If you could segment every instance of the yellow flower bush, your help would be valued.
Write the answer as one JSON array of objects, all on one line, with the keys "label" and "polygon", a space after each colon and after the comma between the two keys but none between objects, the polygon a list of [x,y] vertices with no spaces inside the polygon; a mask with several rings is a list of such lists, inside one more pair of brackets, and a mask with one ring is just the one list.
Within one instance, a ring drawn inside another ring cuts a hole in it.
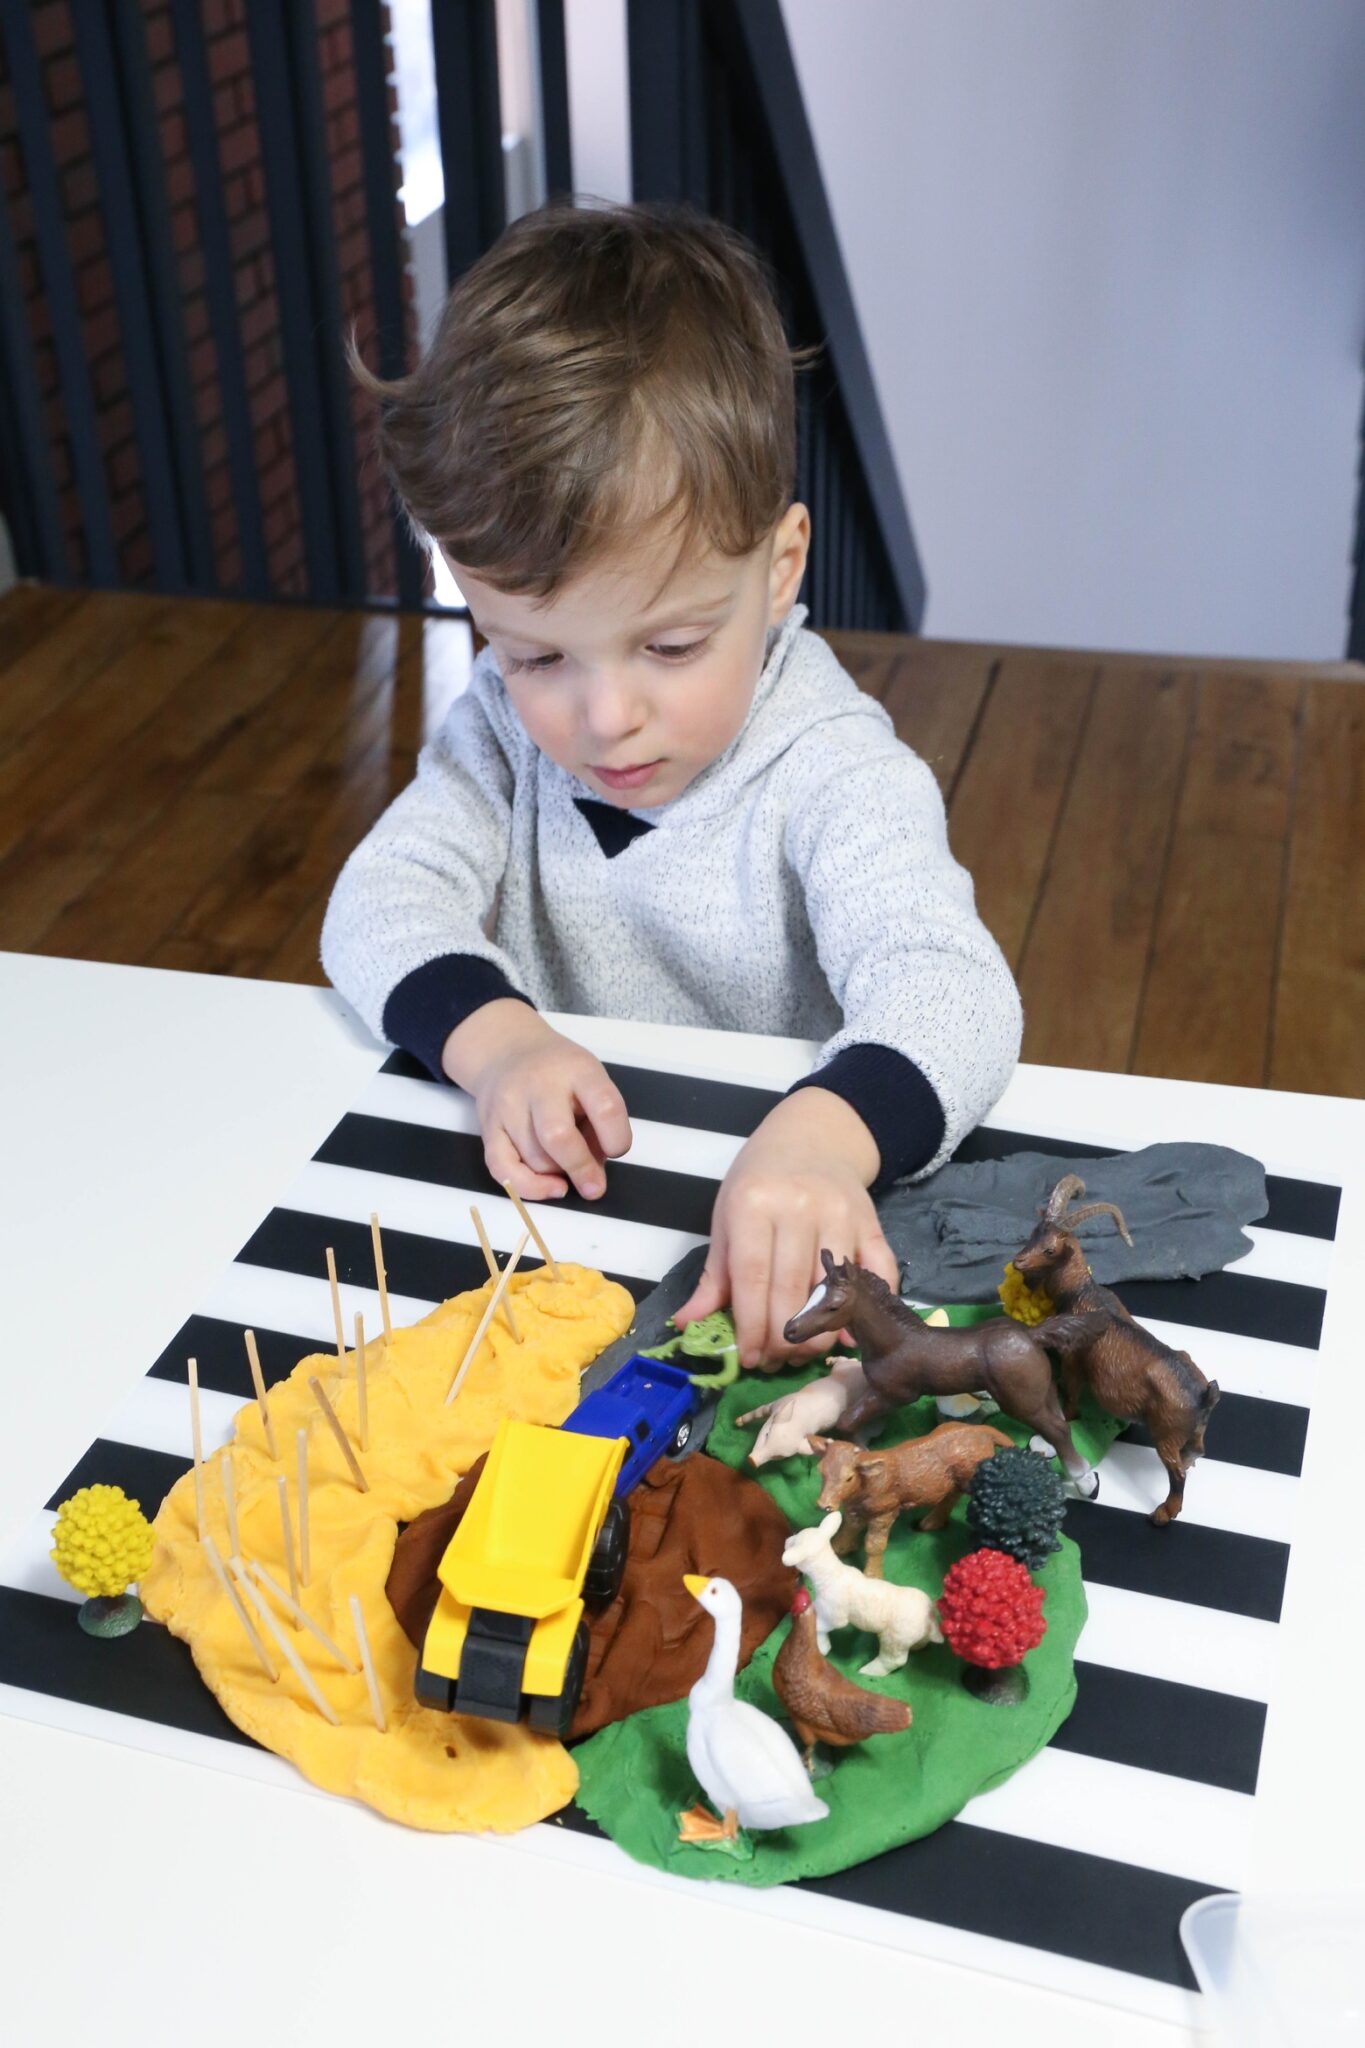
[{"label": "yellow flower bush", "polygon": [[1036,1325],[1054,1313],[1054,1304],[1041,1290],[1032,1289],[1011,1260],[1005,1266],[1004,1277],[997,1291],[1008,1316],[1025,1325]]},{"label": "yellow flower bush", "polygon": [[154,1534],[137,1501],[128,1499],[120,1487],[98,1484],[83,1488],[59,1506],[51,1556],[61,1576],[72,1586],[89,1597],[117,1597],[142,1578],[150,1564]]}]

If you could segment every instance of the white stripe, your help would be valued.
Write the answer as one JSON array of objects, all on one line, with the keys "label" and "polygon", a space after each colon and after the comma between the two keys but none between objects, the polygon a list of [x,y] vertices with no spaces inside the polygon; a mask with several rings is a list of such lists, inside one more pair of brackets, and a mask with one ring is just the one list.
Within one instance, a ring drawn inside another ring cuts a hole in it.
[{"label": "white stripe", "polygon": [[[107,1424],[103,1434],[113,1440],[187,1459],[193,1458],[188,1386],[148,1376],[135,1387]],[[245,1404],[240,1398],[200,1386],[200,1398],[203,1450],[206,1457],[232,1440],[236,1415]]]},{"label": "white stripe", "polygon": [[0,1560],[0,1583],[16,1589],[64,1599],[78,1606],[86,1597],[62,1579],[51,1560],[52,1534],[57,1518],[55,1511],[42,1510],[8,1548]]},{"label": "white stripe", "polygon": [[[633,1143],[624,1158],[634,1165],[721,1180],[745,1141],[742,1137],[637,1117],[631,1120]],[[461,1091],[437,1088],[412,1077],[379,1073],[353,1107],[355,1113],[475,1136],[480,1132],[473,1100]],[[610,1180],[612,1161],[606,1163]],[[553,1215],[555,1204],[546,1205]]]},{"label": "white stripe", "polygon": [[808,1299],[801,1309],[790,1320],[795,1321],[799,1316],[803,1316],[815,1308],[823,1304],[825,1297],[828,1281],[820,1281],[816,1285]]},{"label": "white stripe", "polygon": [[970,1823],[1027,1839],[1234,1890],[1246,1882],[1255,1799],[1250,1795],[1049,1746],[1003,1784],[971,1801],[961,1817]]},{"label": "white stripe", "polygon": [[[471,1203],[477,1203],[495,1249],[511,1250],[523,1230],[511,1201],[476,1190],[449,1189],[402,1177],[313,1162],[291,1187],[281,1206],[367,1225],[371,1212],[378,1212],[382,1229],[394,1229],[477,1247],[477,1237],[469,1214]],[[595,1210],[581,1214],[546,1204],[537,1209],[537,1221],[555,1257],[598,1269],[619,1271],[657,1280],[703,1239],[695,1234],[616,1218]],[[318,1259],[321,1270],[325,1246],[319,1244]]]},{"label": "white stripe", "polygon": [[[1262,1471],[1205,1456],[1196,1464],[1188,1478],[1181,1520],[1194,1525],[1287,1543],[1291,1542],[1299,1481],[1287,1475]],[[1100,1499],[1104,1505],[1149,1515],[1166,1497],[1169,1483],[1155,1450],[1135,1444],[1115,1443],[1102,1461]]]},{"label": "white stripe", "polygon": [[1314,1399],[1320,1355],[1311,1349],[1270,1340],[1177,1324],[1144,1316],[1143,1325],[1171,1348],[1187,1351],[1208,1379],[1217,1381],[1221,1390],[1306,1406]]},{"label": "white stripe", "polygon": [[1258,1619],[1087,1581],[1085,1590],[1089,1613],[1077,1650],[1078,1658],[1117,1669],[1266,1702],[1279,1650],[1278,1625]]},{"label": "white stripe", "polygon": [[1248,1226],[1247,1234],[1252,1240],[1252,1251],[1225,1269],[1234,1274],[1292,1282],[1327,1290],[1334,1251],[1333,1241],[1268,1228],[1263,1226]]},{"label": "white stripe", "polygon": [[[251,1328],[277,1330],[313,1341],[321,1349],[335,1351],[335,1331],[329,1286],[325,1274],[313,1278],[236,1260],[227,1268],[201,1306],[200,1313]],[[340,1285],[344,1330],[357,1309],[364,1315],[366,1332],[383,1328],[378,1294],[374,1290],[344,1284]],[[390,1290],[391,1319],[395,1327],[419,1321],[437,1304],[397,1294]]]}]

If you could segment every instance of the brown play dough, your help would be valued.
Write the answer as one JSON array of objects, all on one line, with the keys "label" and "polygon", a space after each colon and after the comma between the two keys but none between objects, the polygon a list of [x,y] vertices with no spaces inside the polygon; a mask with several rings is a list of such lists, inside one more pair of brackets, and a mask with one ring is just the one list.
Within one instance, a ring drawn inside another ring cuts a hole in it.
[{"label": "brown play dough", "polygon": [[[626,1573],[621,1592],[609,1608],[590,1616],[591,1644],[586,1681],[571,1737],[586,1736],[641,1709],[681,1699],[702,1675],[713,1645],[713,1622],[682,1584],[685,1573],[725,1576],[735,1584],[743,1601],[741,1668],[789,1610],[799,1580],[780,1560],[789,1527],[780,1509],[758,1483],[702,1453],[679,1462],[660,1460],[630,1496],[631,1532]],[[393,1610],[409,1639],[419,1647],[438,1593],[436,1571],[446,1545],[465,1511],[483,1461],[465,1474],[450,1501],[421,1515],[399,1536],[386,1588]]]}]

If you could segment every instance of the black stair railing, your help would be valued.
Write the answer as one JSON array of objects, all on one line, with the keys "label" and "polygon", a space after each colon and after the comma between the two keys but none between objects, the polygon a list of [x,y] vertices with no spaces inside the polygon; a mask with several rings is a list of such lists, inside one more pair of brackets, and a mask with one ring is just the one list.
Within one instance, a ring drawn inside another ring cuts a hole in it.
[{"label": "black stair railing", "polygon": [[825,191],[779,0],[628,0],[630,122],[635,198],[686,201],[737,229],[758,247],[775,275],[781,308],[793,343],[821,346],[821,358],[798,378],[798,495],[812,511],[813,549],[803,594],[816,625],[917,632],[925,609],[924,578]]},{"label": "black stair railing", "polygon": [[[167,0],[202,279],[195,310],[213,348],[217,411],[236,540],[236,563],[225,581],[215,563],[204,449],[191,380],[183,264],[172,247],[170,193],[148,35],[158,11],[135,0],[72,6],[70,19],[102,241],[111,265],[122,383],[131,418],[149,566],[133,577],[124,566],[70,234],[72,224],[36,32],[40,11],[31,0],[0,0],[0,75],[9,87],[27,249],[21,249],[9,203],[0,195],[0,497],[21,575],[104,587],[135,580],[163,590],[279,597],[261,496],[260,420],[253,416],[220,121],[221,84],[202,0]],[[286,593],[319,602],[421,604],[429,565],[394,507],[389,590],[376,592],[362,532],[361,486],[365,471],[353,422],[317,12],[313,0],[246,0],[243,8],[273,279],[277,345],[288,397],[286,428],[304,568]],[[504,221],[494,0],[440,0],[432,9],[446,189],[443,227],[452,279],[494,240]],[[389,62],[381,0],[351,0],[347,11],[373,330],[361,340],[384,376],[408,368],[413,338],[404,292],[404,255],[389,104]],[[561,35],[554,45],[555,9],[546,4],[551,55],[559,54],[559,160],[565,162]],[[36,268],[43,333],[36,334],[26,303],[24,265]],[[44,390],[38,346],[51,347],[56,391]],[[130,491],[126,475],[118,484],[120,514]]]}]

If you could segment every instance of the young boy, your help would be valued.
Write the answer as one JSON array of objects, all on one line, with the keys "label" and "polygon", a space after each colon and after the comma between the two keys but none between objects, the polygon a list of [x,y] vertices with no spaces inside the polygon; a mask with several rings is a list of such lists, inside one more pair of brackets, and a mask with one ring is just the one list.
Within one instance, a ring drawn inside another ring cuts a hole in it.
[{"label": "young boy", "polygon": [[528,1198],[603,1194],[604,1164],[632,1143],[624,1100],[597,1059],[544,1021],[547,1008],[822,1039],[813,1072],[781,1098],[737,1155],[719,1190],[706,1271],[679,1321],[731,1303],[745,1364],[791,1356],[782,1328],[809,1295],[823,1245],[898,1283],[868,1188],[939,1164],[1003,1091],[1019,1052],[1021,1007],[1006,963],[974,912],[971,880],[952,858],[934,777],[811,631],[797,602],[810,542],[809,512],[791,499],[795,465],[793,361],[762,269],[749,247],[715,223],[678,211],[553,207],[519,220],[455,288],[423,363],[397,385],[362,379],[381,399],[381,452],[402,504],[443,553],[489,646],[406,789],[345,864],[327,912],[321,947],[326,971],[370,1026],[473,1095],[490,1173]]}]

